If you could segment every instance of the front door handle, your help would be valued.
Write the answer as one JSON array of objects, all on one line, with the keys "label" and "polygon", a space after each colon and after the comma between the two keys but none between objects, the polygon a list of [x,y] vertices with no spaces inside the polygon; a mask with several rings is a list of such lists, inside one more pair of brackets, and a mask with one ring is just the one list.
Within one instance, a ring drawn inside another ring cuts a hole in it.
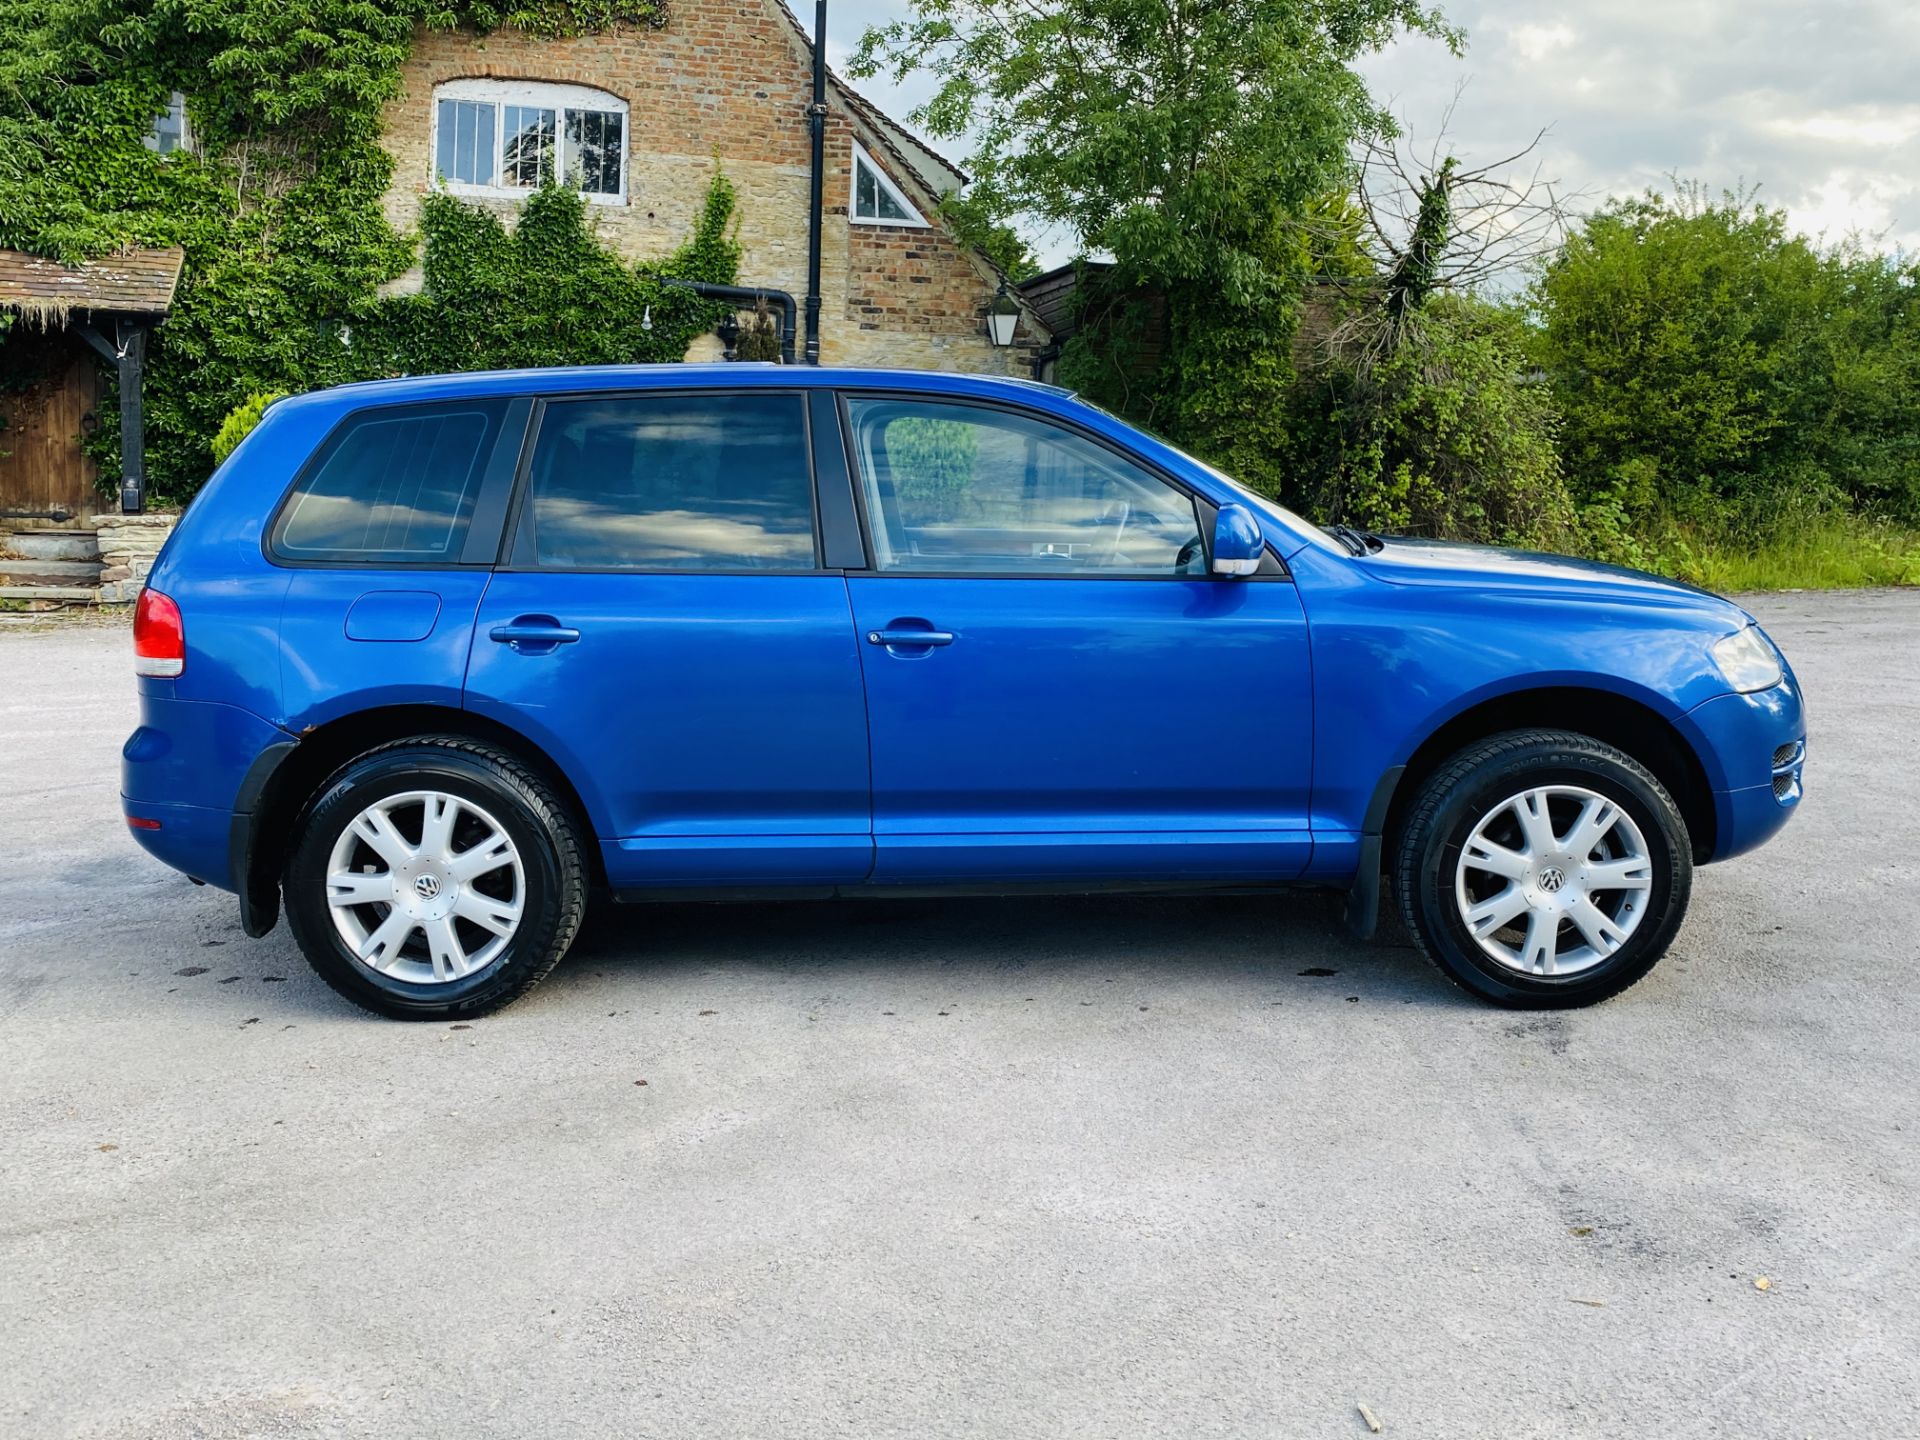
[{"label": "front door handle", "polygon": [[575,643],[581,638],[578,629],[562,625],[553,617],[532,615],[518,616],[511,622],[493,627],[489,632],[489,638],[495,642],[507,644],[520,653],[544,655],[559,645]]},{"label": "front door handle", "polygon": [[886,647],[933,647],[951,645],[956,638],[953,632],[914,628],[887,628],[868,631],[867,636],[868,643]]}]

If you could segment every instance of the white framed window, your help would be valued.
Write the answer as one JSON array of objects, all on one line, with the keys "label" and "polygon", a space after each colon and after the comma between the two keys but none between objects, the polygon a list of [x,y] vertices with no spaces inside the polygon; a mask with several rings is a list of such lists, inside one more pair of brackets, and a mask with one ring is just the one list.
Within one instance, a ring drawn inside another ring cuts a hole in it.
[{"label": "white framed window", "polygon": [[467,79],[443,83],[435,88],[431,146],[434,184],[453,193],[516,198],[552,179],[578,190],[592,202],[616,204],[627,200],[627,102],[603,91],[579,85],[491,79]]},{"label": "white framed window", "polygon": [[865,224],[930,228],[929,224],[858,142],[852,142],[853,161],[852,190],[848,214],[852,222]]},{"label": "white framed window", "polygon": [[186,98],[182,92],[175,91],[170,94],[167,108],[156,115],[143,142],[147,148],[163,155],[192,150],[193,144],[192,135],[186,111]]}]

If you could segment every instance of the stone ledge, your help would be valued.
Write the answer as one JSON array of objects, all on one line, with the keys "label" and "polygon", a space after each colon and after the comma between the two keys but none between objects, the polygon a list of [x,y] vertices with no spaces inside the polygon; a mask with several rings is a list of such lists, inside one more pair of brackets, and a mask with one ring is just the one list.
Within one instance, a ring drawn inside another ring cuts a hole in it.
[{"label": "stone ledge", "polygon": [[178,519],[177,515],[160,514],[126,515],[103,514],[91,517],[95,527],[100,560],[116,582],[136,584],[144,580]]}]

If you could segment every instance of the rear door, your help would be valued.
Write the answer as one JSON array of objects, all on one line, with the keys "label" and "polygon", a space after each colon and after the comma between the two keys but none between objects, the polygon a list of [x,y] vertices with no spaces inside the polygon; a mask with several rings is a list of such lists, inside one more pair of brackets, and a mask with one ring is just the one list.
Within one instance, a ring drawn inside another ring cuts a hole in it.
[{"label": "rear door", "polygon": [[595,823],[612,885],[626,889],[847,882],[865,878],[871,863],[867,739],[861,671],[843,577],[822,565],[806,397],[797,391],[645,391],[551,399],[541,405],[509,550],[480,607],[467,679],[466,705],[535,738],[573,775]]},{"label": "rear door", "polygon": [[865,669],[871,733],[876,882],[1282,880],[1301,873],[1310,858],[1311,681],[1305,620],[1294,585],[1275,560],[1270,574],[1231,580],[1210,575],[1206,545],[1213,509],[1167,476],[1066,423],[1024,409],[911,395],[847,394],[844,409],[873,556],[870,572],[848,577]]}]

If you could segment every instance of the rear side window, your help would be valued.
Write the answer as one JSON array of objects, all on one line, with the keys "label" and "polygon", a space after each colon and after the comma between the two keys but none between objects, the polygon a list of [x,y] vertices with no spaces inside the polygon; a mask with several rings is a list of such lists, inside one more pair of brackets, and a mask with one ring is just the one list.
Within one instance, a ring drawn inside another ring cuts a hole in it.
[{"label": "rear side window", "polygon": [[816,567],[813,498],[803,396],[784,393],[675,393],[549,402],[541,420],[514,558],[519,565],[592,570],[804,570]]},{"label": "rear side window", "polygon": [[488,457],[499,434],[507,401],[491,400],[367,410],[352,416],[323,443],[285,503],[269,544],[276,558],[295,562],[379,565],[449,564],[458,562]]}]

